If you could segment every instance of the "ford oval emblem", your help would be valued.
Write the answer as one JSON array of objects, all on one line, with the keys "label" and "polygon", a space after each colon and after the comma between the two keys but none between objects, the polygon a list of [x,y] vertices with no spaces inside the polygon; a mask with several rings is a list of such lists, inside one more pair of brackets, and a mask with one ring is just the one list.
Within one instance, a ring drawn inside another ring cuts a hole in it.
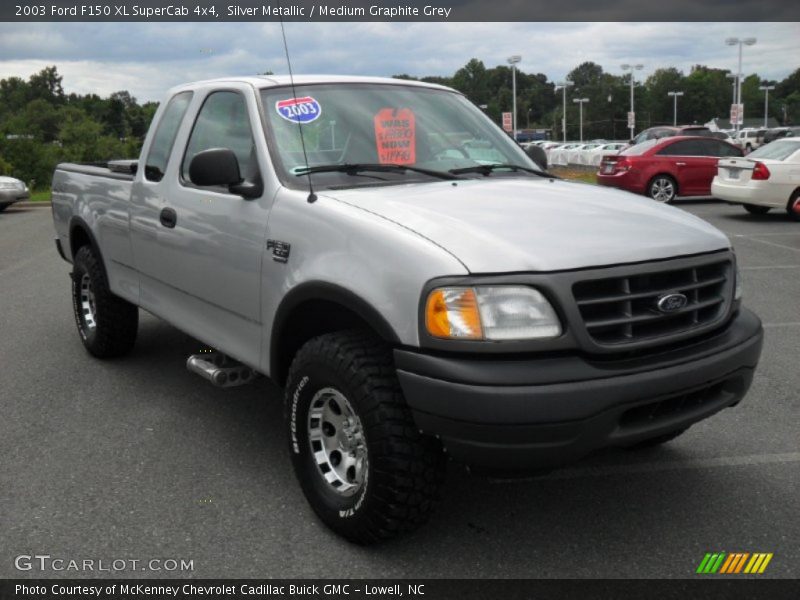
[{"label": "ford oval emblem", "polygon": [[659,311],[663,313],[673,313],[685,307],[688,303],[688,299],[683,293],[670,293],[662,295],[658,299],[656,305]]}]

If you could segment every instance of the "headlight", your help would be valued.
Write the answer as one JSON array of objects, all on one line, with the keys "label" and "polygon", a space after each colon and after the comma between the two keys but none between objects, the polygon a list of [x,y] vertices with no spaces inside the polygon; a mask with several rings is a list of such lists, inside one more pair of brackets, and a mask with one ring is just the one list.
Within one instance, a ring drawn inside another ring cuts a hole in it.
[{"label": "headlight", "polygon": [[735,273],[735,279],[734,300],[737,301],[741,300],[743,294],[743,290],[741,272],[737,265]]},{"label": "headlight", "polygon": [[554,338],[562,334],[561,324],[553,308],[544,296],[537,289],[521,286],[476,286],[472,287],[444,287],[433,290],[428,296],[425,311],[425,323],[428,333],[436,338],[492,341]]}]

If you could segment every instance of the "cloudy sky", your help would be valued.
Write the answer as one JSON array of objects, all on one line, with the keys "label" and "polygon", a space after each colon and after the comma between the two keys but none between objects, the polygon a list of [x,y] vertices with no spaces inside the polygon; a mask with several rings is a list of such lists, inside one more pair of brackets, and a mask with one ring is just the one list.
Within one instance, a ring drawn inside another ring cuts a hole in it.
[{"label": "cloudy sky", "polygon": [[[645,64],[644,76],[660,67],[674,66],[687,72],[692,65],[699,64],[736,70],[737,50],[724,44],[726,36],[756,36],[759,43],[745,50],[743,71],[779,80],[800,66],[800,23],[361,23],[286,23],[286,28],[295,72],[370,75],[449,75],[474,56],[491,66],[501,63],[511,54],[523,55],[523,71],[544,73],[552,79],[560,79],[577,64],[591,59],[608,71],[619,73],[619,65],[627,61]],[[140,100],[159,100],[170,86],[188,81],[227,75],[249,75],[268,70],[278,73],[287,72],[278,23],[0,23],[0,78],[16,75],[24,78],[50,64],[57,65],[67,92],[108,94],[125,88]]]}]

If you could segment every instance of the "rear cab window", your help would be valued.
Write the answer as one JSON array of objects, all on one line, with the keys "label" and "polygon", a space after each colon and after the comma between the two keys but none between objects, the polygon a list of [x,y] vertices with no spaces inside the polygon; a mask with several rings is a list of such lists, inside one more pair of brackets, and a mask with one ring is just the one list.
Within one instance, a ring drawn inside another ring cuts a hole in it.
[{"label": "rear cab window", "polygon": [[159,122],[156,130],[145,161],[144,176],[148,181],[157,182],[163,178],[178,130],[193,96],[192,92],[188,91],[179,93],[171,98]]}]

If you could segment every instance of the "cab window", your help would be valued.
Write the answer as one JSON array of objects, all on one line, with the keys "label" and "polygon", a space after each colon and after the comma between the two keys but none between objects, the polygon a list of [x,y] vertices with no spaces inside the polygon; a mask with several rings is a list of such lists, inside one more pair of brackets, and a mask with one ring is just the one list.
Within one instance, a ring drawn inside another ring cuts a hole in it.
[{"label": "cab window", "polygon": [[240,172],[245,179],[252,179],[257,167],[253,137],[245,100],[241,93],[230,91],[219,91],[211,94],[206,98],[194,124],[187,146],[182,165],[181,173],[184,182],[190,182],[189,166],[193,157],[199,152],[213,148],[227,148],[234,152],[238,160]]},{"label": "cab window", "polygon": [[177,133],[192,97],[192,92],[182,92],[175,95],[169,102],[158,125],[145,162],[144,175],[147,180],[157,182],[163,178]]}]

